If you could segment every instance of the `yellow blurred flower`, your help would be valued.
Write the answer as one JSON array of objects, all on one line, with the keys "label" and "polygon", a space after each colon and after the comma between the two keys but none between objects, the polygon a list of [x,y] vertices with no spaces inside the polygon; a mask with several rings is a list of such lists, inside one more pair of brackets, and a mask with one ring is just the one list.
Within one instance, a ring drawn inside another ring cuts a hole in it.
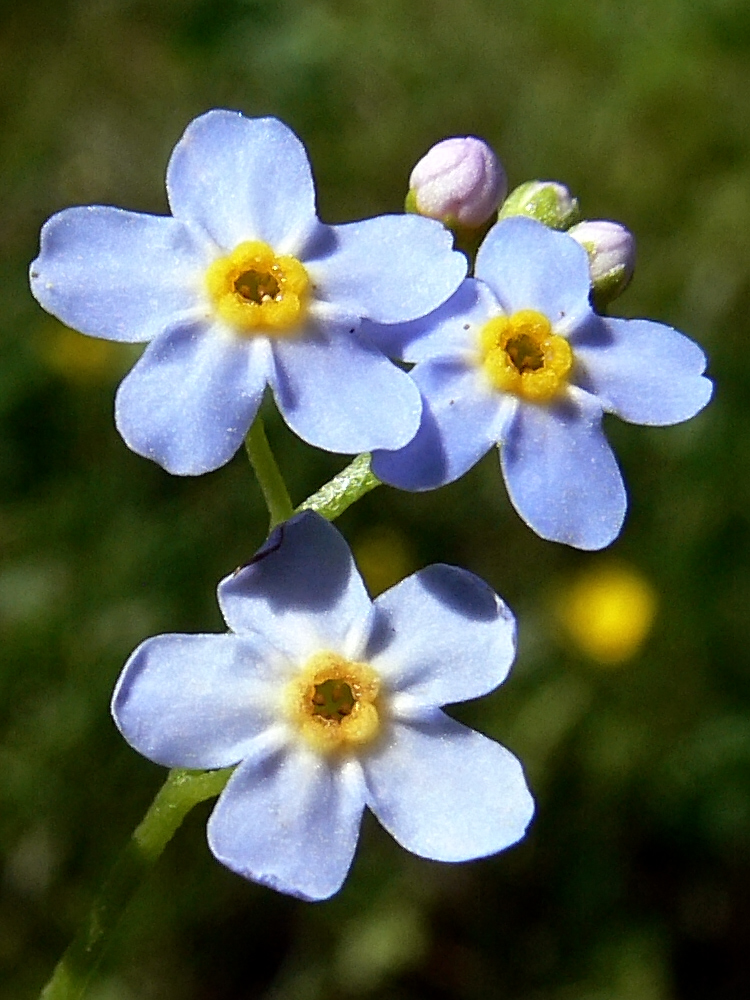
[{"label": "yellow blurred flower", "polygon": [[113,375],[119,375],[124,365],[131,360],[129,353],[123,354],[122,345],[83,335],[56,321],[51,321],[44,324],[39,332],[38,351],[42,359],[51,370],[73,382],[87,384],[106,381],[110,381]]},{"label": "yellow blurred flower", "polygon": [[587,656],[603,665],[617,665],[634,656],[642,645],[652,627],[658,604],[656,591],[646,578],[636,569],[621,563],[605,562],[587,569],[574,579],[569,588],[557,595],[554,608],[557,619],[572,640]]},{"label": "yellow blurred flower", "polygon": [[374,597],[393,586],[416,569],[416,559],[405,535],[396,528],[381,524],[372,527],[363,532],[355,539],[352,548],[355,559],[370,593]]}]

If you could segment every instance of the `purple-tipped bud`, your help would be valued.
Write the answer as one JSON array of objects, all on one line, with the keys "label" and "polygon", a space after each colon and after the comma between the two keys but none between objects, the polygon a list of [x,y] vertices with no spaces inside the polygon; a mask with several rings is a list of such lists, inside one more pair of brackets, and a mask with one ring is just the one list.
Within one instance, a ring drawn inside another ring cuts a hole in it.
[{"label": "purple-tipped bud", "polygon": [[567,231],[588,252],[592,286],[597,304],[605,304],[615,299],[626,288],[632,277],[635,264],[635,241],[631,232],[624,226],[618,223],[606,220],[583,221]]},{"label": "purple-tipped bud", "polygon": [[441,221],[450,228],[478,229],[490,219],[507,192],[507,180],[504,169],[492,150],[485,142],[474,136],[448,138],[434,145],[414,168],[410,177],[410,188],[406,204],[407,210]]}]

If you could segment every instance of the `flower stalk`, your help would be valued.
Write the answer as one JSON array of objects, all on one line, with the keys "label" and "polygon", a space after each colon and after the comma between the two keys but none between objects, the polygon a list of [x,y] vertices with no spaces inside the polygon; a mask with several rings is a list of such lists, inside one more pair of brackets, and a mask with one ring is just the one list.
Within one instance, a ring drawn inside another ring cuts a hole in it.
[{"label": "flower stalk", "polygon": [[225,785],[232,768],[209,772],[196,772],[179,769],[171,771],[95,899],[81,928],[56,967],[50,980],[41,994],[41,1000],[81,1000],[98,967],[110,940],[111,934],[136,890],[157,861],[189,811],[200,802],[219,794]]},{"label": "flower stalk", "polygon": [[340,516],[348,507],[382,483],[371,470],[370,455],[365,453],[357,456],[349,465],[296,508],[296,512],[312,509],[330,521]]},{"label": "flower stalk", "polygon": [[258,415],[253,422],[245,439],[245,449],[263,495],[270,517],[269,531],[293,515],[293,506],[284,480],[268,442],[262,418]]}]

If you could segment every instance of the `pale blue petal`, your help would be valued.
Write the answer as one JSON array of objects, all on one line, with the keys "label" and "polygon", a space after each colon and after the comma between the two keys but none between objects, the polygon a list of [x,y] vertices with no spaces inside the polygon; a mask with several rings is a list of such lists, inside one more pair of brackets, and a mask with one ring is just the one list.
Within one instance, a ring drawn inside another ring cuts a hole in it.
[{"label": "pale blue petal", "polygon": [[399,710],[409,707],[434,707],[478,697],[494,689],[506,678],[515,654],[515,621],[507,606],[484,581],[467,570],[436,563],[412,575],[376,598],[373,633],[364,657],[383,678],[391,695],[397,694]]},{"label": "pale blue petal", "polygon": [[115,414],[117,427],[130,448],[139,454],[154,460],[169,472],[178,475],[198,475],[215,469],[226,463],[237,451],[260,404],[270,364],[266,338],[242,338],[201,321],[178,326],[150,345],[120,386],[116,398]]},{"label": "pale blue petal", "polygon": [[475,351],[481,329],[491,317],[500,313],[501,309],[490,289],[484,284],[468,277],[448,301],[425,317],[403,324],[384,324],[364,323],[360,332],[386,354],[410,362],[418,362],[440,358],[463,357],[466,353]]},{"label": "pale blue petal", "polygon": [[361,772],[355,762],[336,767],[317,755],[297,748],[242,762],[233,775],[221,795],[208,824],[208,838],[211,851],[220,862],[239,874],[276,890],[308,900],[318,900],[330,897],[342,886],[355,852],[364,800]]},{"label": "pale blue petal", "polygon": [[545,315],[559,333],[572,329],[590,313],[589,295],[590,281],[588,257],[582,246],[565,233],[554,231],[534,220],[522,217],[513,217],[499,222],[489,231],[478,252],[475,269],[476,277],[487,283],[497,296],[505,311],[511,314],[523,309],[533,309]]},{"label": "pale blue petal", "polygon": [[394,723],[388,740],[362,762],[368,793],[367,803],[382,824],[402,846],[420,856],[440,861],[459,862],[493,854],[515,843],[523,836],[533,814],[534,806],[519,762],[508,750],[436,710],[408,722]]},{"label": "pale blue petal", "polygon": [[248,119],[236,111],[212,110],[194,120],[188,127],[172,153],[167,174],[167,186],[171,208],[175,217],[201,226],[223,250],[229,251],[243,241],[258,240],[266,242],[277,252],[298,255],[319,226],[315,213],[315,191],[310,167],[303,144],[286,125],[274,118]]},{"label": "pale blue petal", "polygon": [[682,334],[667,325],[645,320],[603,319],[595,326],[590,324],[581,340],[571,337],[580,371],[575,380],[585,388],[598,396],[605,409],[632,423],[651,425],[668,425],[683,421],[693,416],[706,405],[712,395],[712,383],[702,375],[707,361],[700,347]]},{"label": "pale blue petal", "polygon": [[142,643],[129,658],[118,681],[112,700],[112,712],[117,726],[131,746],[150,759],[165,766],[204,769],[220,768],[235,764],[244,757],[252,740],[275,722],[278,715],[278,692],[267,676],[266,666],[271,656],[266,643],[257,636],[211,635],[175,635],[159,635]]},{"label": "pale blue petal", "polygon": [[69,208],[51,217],[41,231],[40,254],[30,267],[31,290],[40,304],[64,323],[86,334],[116,341],[137,342],[150,340],[177,318],[196,309],[205,309],[204,273],[211,260],[211,247],[194,229],[172,218],[140,214],[105,206]]},{"label": "pale blue petal", "polygon": [[327,649],[345,655],[357,655],[360,637],[371,613],[372,605],[348,546],[338,530],[318,514],[307,511],[297,515],[273,531],[265,544],[248,564],[221,582],[218,589],[219,604],[230,628],[237,633],[257,632],[298,664],[315,652]]},{"label": "pale blue petal", "polygon": [[465,255],[452,250],[453,236],[438,222],[415,215],[404,214],[377,217],[331,228],[335,236],[335,246],[318,259],[305,261],[321,298],[364,318],[383,323],[398,323],[415,319],[437,308],[457,289],[466,274],[467,262]]},{"label": "pale blue petal", "polygon": [[419,425],[422,405],[419,393],[409,376],[398,368],[381,353],[349,332],[349,328],[331,329],[330,324],[324,333],[313,331],[303,338],[274,341],[273,346],[275,365],[271,382],[277,405],[287,423],[302,439],[315,446],[338,453],[353,454],[380,448],[397,448],[414,436]]},{"label": "pale blue petal", "polygon": [[597,401],[580,391],[569,393],[569,400],[553,405],[522,404],[518,407],[501,451],[502,467],[511,501],[522,519],[541,537],[587,550],[602,549],[617,537],[625,515],[626,495],[619,468],[601,429],[601,409]]},{"label": "pale blue petal", "polygon": [[439,487],[460,477],[480,459],[498,439],[504,413],[514,402],[488,390],[479,371],[459,361],[438,360],[417,365],[410,374],[423,395],[423,409],[419,432],[403,449],[373,452],[372,470],[382,481],[402,489],[419,491]]}]

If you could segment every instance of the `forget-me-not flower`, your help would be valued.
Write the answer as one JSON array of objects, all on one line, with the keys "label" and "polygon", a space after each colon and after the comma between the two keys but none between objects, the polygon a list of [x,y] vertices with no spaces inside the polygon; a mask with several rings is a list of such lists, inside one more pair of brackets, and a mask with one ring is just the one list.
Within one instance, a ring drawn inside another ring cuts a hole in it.
[{"label": "forget-me-not flower", "polygon": [[433,314],[415,322],[369,331],[387,352],[416,364],[411,373],[423,396],[422,422],[416,437],[400,450],[375,452],[372,469],[383,481],[407,490],[432,489],[459,478],[497,442],[510,499],[523,520],[542,537],[590,550],[607,546],[619,533],[626,511],[626,494],[619,468],[601,427],[603,413],[612,413],[629,422],[656,426],[678,423],[696,414],[709,400],[713,385],[703,374],[706,359],[698,346],[676,330],[655,321],[599,317],[591,308],[589,263],[586,252],[573,238],[530,219],[518,217],[499,222],[489,232],[478,252],[474,279],[467,279],[453,297]]},{"label": "forget-me-not flower", "polygon": [[277,528],[251,562],[218,585],[219,603],[231,632],[218,635],[161,635],[145,641],[127,662],[113,696],[113,717],[128,742],[147,757],[165,766],[206,769],[236,766],[207,824],[209,845],[218,860],[245,877],[305,899],[326,899],[342,886],[354,854],[365,805],[402,846],[426,858],[456,863],[496,853],[522,838],[534,807],[518,760],[502,746],[451,719],[439,707],[488,693],[505,679],[514,656],[515,626],[511,613],[489,586],[471,573],[448,565],[430,565],[371,601],[343,537],[317,513],[304,512]]},{"label": "forget-me-not flower", "polygon": [[304,146],[289,128],[274,118],[249,119],[236,112],[214,109],[193,121],[173,151],[166,175],[171,216],[155,216],[99,206],[69,208],[52,217],[42,229],[40,254],[31,266],[31,290],[42,305],[65,323],[89,335],[117,341],[152,342],[117,391],[116,423],[128,446],[177,474],[200,474],[225,464],[240,446],[269,383],[286,422],[305,441],[328,450],[347,453],[402,446],[416,433],[422,402],[407,375],[358,334],[362,318],[389,323],[415,319],[442,304],[456,289],[467,271],[465,257],[453,251],[451,237],[437,221],[396,214],[338,226],[323,225],[316,216],[314,183]]}]

